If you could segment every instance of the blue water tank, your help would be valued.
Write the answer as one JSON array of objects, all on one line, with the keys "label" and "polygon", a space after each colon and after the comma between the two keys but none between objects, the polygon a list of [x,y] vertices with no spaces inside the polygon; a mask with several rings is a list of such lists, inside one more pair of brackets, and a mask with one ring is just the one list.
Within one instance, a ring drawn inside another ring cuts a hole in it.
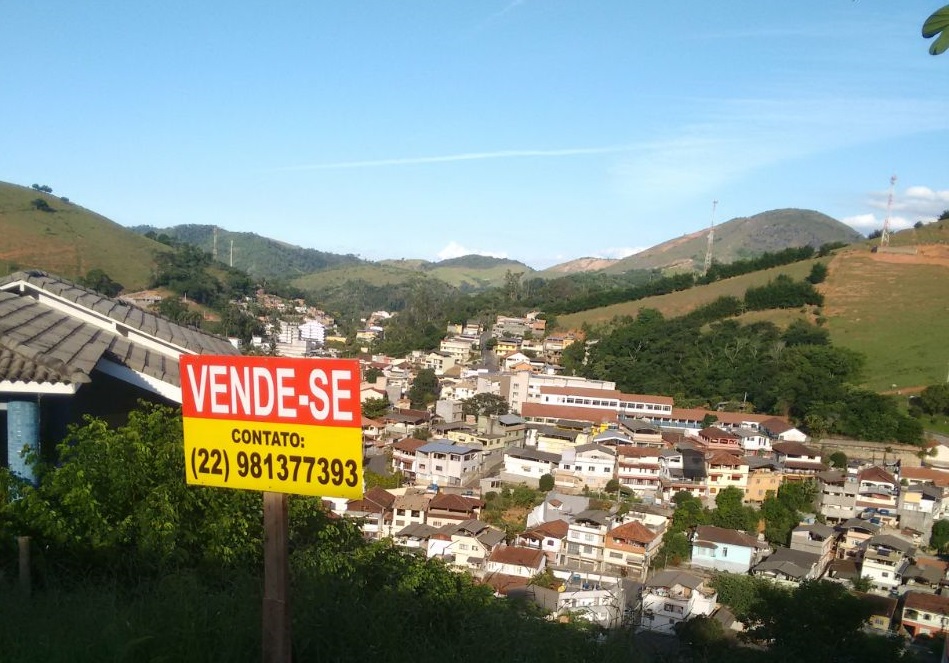
[{"label": "blue water tank", "polygon": [[7,403],[7,452],[8,468],[14,473],[35,483],[34,466],[26,460],[31,451],[38,453],[40,443],[39,436],[40,412],[39,405],[36,401],[16,400]]}]

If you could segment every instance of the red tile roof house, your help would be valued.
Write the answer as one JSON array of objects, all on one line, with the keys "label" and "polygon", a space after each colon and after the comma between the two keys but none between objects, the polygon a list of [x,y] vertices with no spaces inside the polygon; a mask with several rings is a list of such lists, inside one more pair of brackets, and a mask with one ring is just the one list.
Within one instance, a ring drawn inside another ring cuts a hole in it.
[{"label": "red tile roof house", "polygon": [[[41,271],[20,271],[0,279],[0,402],[6,411],[6,426],[0,429],[0,447],[8,450],[0,464],[31,480],[34,471],[22,452],[26,446],[40,451],[42,457],[48,457],[71,423],[79,423],[85,414],[103,418],[113,424],[122,424],[141,399],[168,404],[181,403],[181,386],[178,359],[183,354],[239,355],[237,348],[225,339],[177,323]],[[49,448],[40,448],[40,431]]]},{"label": "red tile roof house", "polygon": [[661,536],[638,521],[632,521],[611,529],[606,535],[605,548],[605,570],[610,573],[615,573],[628,578],[641,581],[645,579],[651,562],[661,547]]},{"label": "red tile roof house", "polygon": [[772,447],[775,458],[782,464],[785,470],[785,481],[805,480],[827,470],[829,468],[821,462],[821,455],[819,451],[810,448],[800,442],[789,441],[773,443]]},{"label": "red tile roof house", "polygon": [[516,545],[542,551],[546,555],[548,564],[555,564],[563,550],[563,544],[567,537],[569,525],[566,520],[559,519],[539,524],[517,536]]},{"label": "red tile roof house", "polygon": [[485,564],[485,573],[490,574],[501,574],[511,576],[517,576],[528,579],[544,571],[546,567],[546,557],[542,551],[534,549],[516,546],[507,546],[493,549]]},{"label": "red tile roof house", "polygon": [[912,636],[945,634],[949,633],[949,597],[912,591],[905,593],[901,621],[901,626]]}]

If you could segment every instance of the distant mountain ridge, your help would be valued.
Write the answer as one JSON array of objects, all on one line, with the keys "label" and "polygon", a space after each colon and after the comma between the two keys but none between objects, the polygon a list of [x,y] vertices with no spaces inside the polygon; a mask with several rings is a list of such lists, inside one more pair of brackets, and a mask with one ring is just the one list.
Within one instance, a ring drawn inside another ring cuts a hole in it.
[{"label": "distant mountain ridge", "polygon": [[165,235],[195,246],[209,253],[215,253],[218,260],[246,272],[256,278],[276,278],[287,279],[312,272],[344,266],[360,265],[367,262],[352,254],[340,254],[305,248],[249,232],[232,232],[213,225],[184,224],[166,228],[162,228],[146,225],[134,226],[129,229],[141,235],[153,233],[157,236]]},{"label": "distant mountain ridge", "polygon": [[[738,217],[715,226],[712,256],[715,261],[727,263],[793,247],[810,246],[817,248],[824,244],[838,242],[848,244],[863,240],[864,236],[841,222],[823,213],[802,209],[779,209],[760,213],[750,217]],[[697,271],[703,266],[707,249],[709,228],[705,228],[667,241],[616,262],[604,270],[608,273],[620,273],[636,269],[656,269],[676,271]]]}]

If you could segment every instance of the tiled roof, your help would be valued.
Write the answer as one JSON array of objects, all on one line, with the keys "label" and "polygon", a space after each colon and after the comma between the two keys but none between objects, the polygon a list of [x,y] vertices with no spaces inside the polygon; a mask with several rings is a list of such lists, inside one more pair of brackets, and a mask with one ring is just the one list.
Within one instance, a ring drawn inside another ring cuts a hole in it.
[{"label": "tiled roof", "polygon": [[639,543],[648,544],[657,538],[658,534],[650,530],[641,523],[637,521],[631,521],[613,529],[608,532],[609,538]]},{"label": "tiled roof", "polygon": [[583,421],[589,423],[617,422],[617,412],[613,410],[562,405],[555,405],[540,403],[526,402],[521,405],[521,413],[525,418],[568,419]]},{"label": "tiled roof", "polygon": [[[174,323],[156,315],[103,296],[93,291],[39,271],[13,273],[0,279],[0,381],[31,383],[62,383],[78,385],[91,381],[91,373],[103,359],[174,386],[180,386],[178,355],[185,352],[235,355],[239,352],[225,339]],[[156,341],[167,348],[164,353],[155,348]]]},{"label": "tiled roof", "polygon": [[784,441],[773,444],[772,448],[775,452],[792,456],[798,456],[817,457],[820,455],[818,451],[814,450],[799,442],[789,441]]},{"label": "tiled roof", "polygon": [[522,566],[534,569],[539,568],[541,561],[544,557],[544,553],[537,549],[514,546],[504,546],[493,551],[489,557],[489,561],[504,564],[508,564]]},{"label": "tiled roof", "polygon": [[414,453],[420,448],[426,445],[428,442],[424,440],[420,440],[415,438],[407,437],[396,442],[391,445],[393,449]]},{"label": "tiled roof", "polygon": [[567,536],[569,525],[566,520],[559,519],[552,521],[542,523],[524,532],[522,536],[527,536],[533,538],[540,538],[547,537],[557,539],[563,539]]},{"label": "tiled roof", "polygon": [[904,609],[914,609],[941,615],[949,615],[949,597],[930,594],[913,591],[908,591],[905,595],[905,600]]},{"label": "tiled roof", "polygon": [[429,509],[436,509],[469,512],[484,506],[484,502],[477,498],[447,493],[439,493],[433,497],[429,503]]},{"label": "tiled roof", "polygon": [[899,484],[892,474],[881,468],[876,466],[872,466],[861,470],[858,474],[858,478],[860,481],[864,481],[884,483],[895,485]]},{"label": "tiled roof", "polygon": [[901,467],[900,472],[901,478],[930,482],[937,486],[944,488],[949,486],[949,471],[926,467]]},{"label": "tiled roof", "polygon": [[696,543],[707,542],[718,544],[723,544],[751,548],[765,548],[768,546],[761,542],[755,537],[743,532],[736,530],[711,526],[697,526],[695,533],[694,540]]}]

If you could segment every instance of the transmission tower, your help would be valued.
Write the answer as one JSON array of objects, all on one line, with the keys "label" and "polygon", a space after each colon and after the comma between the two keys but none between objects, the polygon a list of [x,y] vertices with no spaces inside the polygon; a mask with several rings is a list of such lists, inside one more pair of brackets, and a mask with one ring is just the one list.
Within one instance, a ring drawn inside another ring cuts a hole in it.
[{"label": "transmission tower", "polygon": [[212,256],[213,260],[217,261],[217,237],[218,235],[216,226],[212,226],[213,230],[212,237],[213,235],[212,246]]},{"label": "transmission tower", "polygon": [[881,233],[880,246],[882,248],[889,246],[890,233],[890,219],[892,208],[894,189],[894,187],[897,180],[897,175],[892,175],[890,179],[890,186],[887,204],[886,216],[884,221],[883,228]]},{"label": "transmission tower", "polygon": [[704,263],[703,276],[707,274],[711,266],[712,260],[715,220],[715,212],[718,201],[713,199],[710,227],[708,235],[707,250]]}]

